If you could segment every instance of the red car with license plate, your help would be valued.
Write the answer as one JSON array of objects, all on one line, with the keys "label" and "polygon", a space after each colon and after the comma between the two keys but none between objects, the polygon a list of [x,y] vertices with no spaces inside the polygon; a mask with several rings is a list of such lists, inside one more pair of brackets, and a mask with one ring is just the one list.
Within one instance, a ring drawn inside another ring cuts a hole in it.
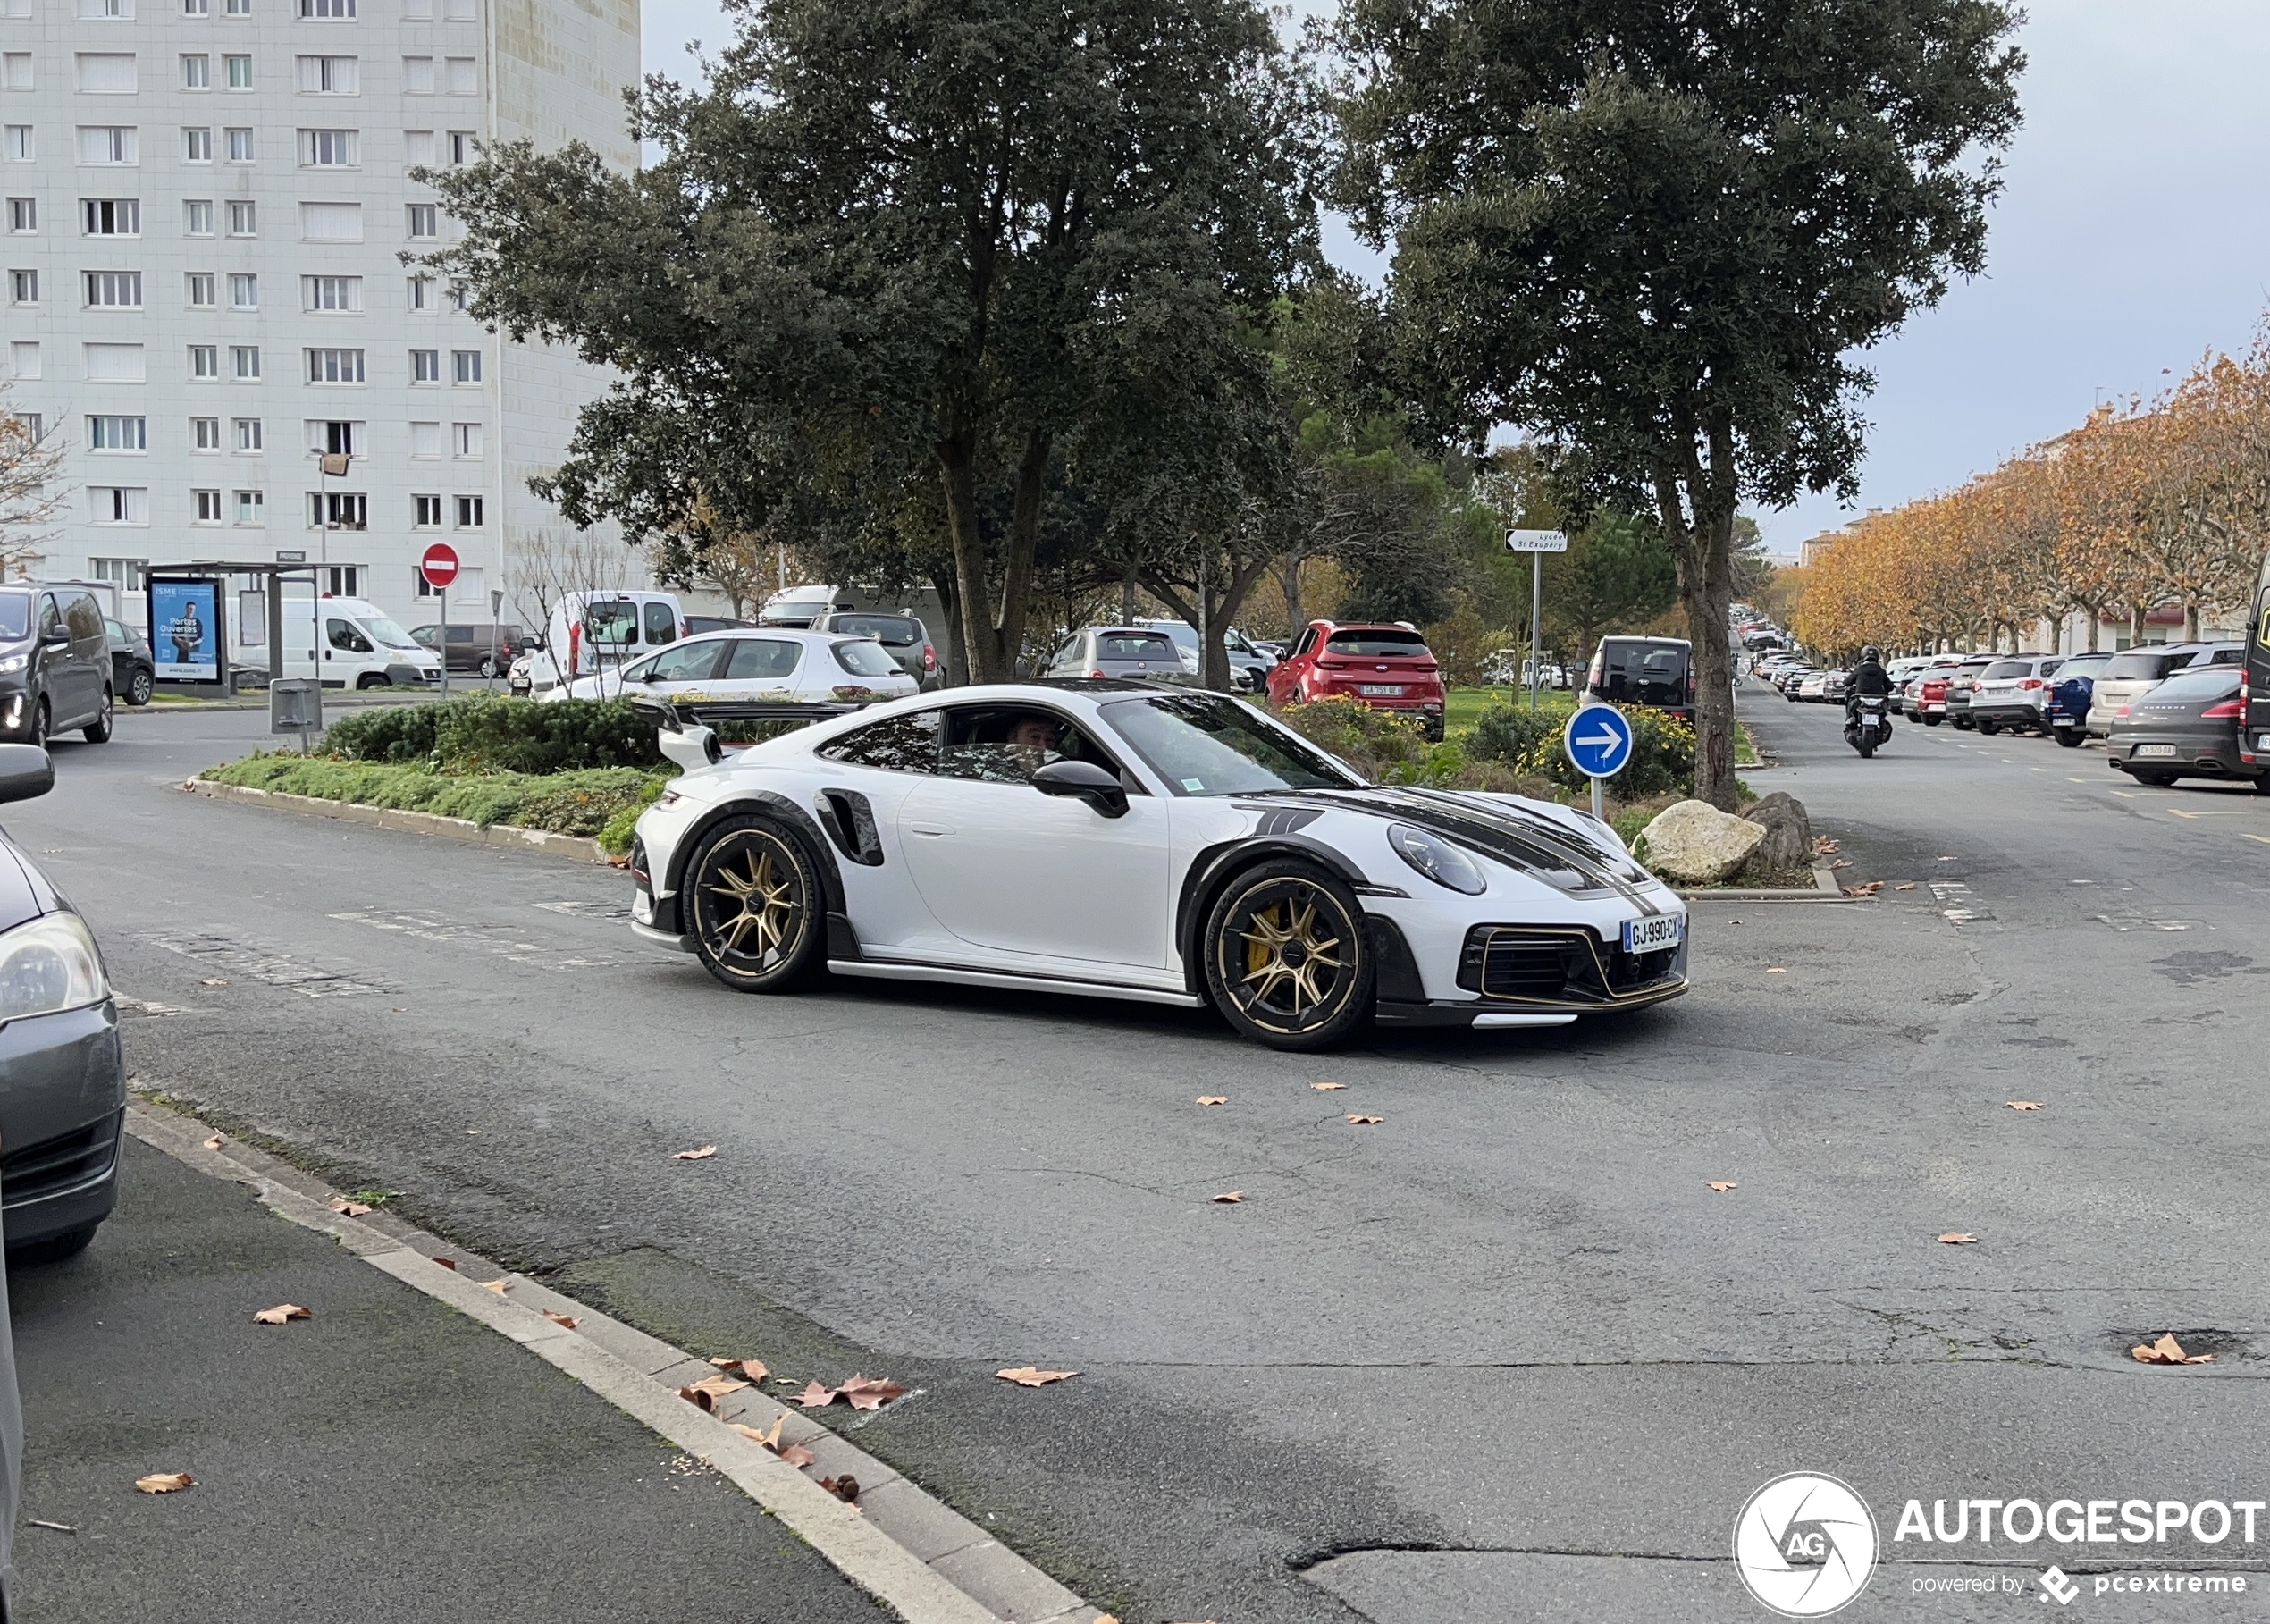
[{"label": "red car with license plate", "polygon": [[1351,698],[1367,706],[1403,715],[1421,723],[1429,740],[1441,741],[1444,730],[1445,694],[1437,662],[1418,630],[1403,624],[1342,624],[1320,620],[1310,623],[1301,633],[1291,652],[1269,672],[1266,688],[1271,698],[1281,704],[1309,703],[1331,697]]}]

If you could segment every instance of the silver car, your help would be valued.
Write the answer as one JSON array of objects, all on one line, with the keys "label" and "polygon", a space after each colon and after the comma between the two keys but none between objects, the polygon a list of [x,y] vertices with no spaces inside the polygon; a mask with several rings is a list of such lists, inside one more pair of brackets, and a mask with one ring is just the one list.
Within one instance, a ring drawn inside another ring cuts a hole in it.
[{"label": "silver car", "polygon": [[1050,677],[1147,678],[1180,683],[1192,681],[1174,642],[1164,633],[1146,627],[1089,627],[1076,632],[1060,647],[1042,675]]},{"label": "silver car", "polygon": [[2047,731],[2045,714],[2048,695],[2049,680],[2064,663],[2061,656],[2018,655],[1994,662],[1979,673],[1972,693],[1970,712],[1973,728],[1989,736],[2002,730],[2028,728]]},{"label": "silver car", "polygon": [[2195,666],[2244,663],[2244,644],[2233,643],[2135,646],[2120,652],[2095,675],[2084,731],[2089,737],[2108,738],[2114,723],[2122,719],[2133,701],[2174,672]]}]

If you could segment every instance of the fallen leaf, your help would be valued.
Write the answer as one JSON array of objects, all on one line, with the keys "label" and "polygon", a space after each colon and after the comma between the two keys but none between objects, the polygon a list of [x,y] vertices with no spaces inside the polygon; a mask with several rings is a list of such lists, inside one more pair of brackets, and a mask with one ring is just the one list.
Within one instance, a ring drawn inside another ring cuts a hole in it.
[{"label": "fallen leaf", "polygon": [[456,1271],[458,1266],[455,1259],[443,1257],[435,1257],[431,1260],[446,1268]]},{"label": "fallen leaf", "polygon": [[1234,1191],[1219,1194],[1210,1199],[1214,1204],[1238,1204],[1243,1202],[1242,1191]]},{"label": "fallen leaf", "polygon": [[76,1534],[76,1527],[56,1521],[35,1518],[27,1519],[28,1526],[40,1527],[70,1534]]},{"label": "fallen leaf", "polygon": [[509,1282],[508,1278],[500,1278],[493,1281],[480,1283],[484,1290],[489,1290],[502,1298],[507,1295]]},{"label": "fallen leaf", "polygon": [[1030,1366],[996,1370],[996,1377],[1025,1387],[1035,1388],[1070,1379],[1080,1373],[1074,1371],[1040,1370]]},{"label": "fallen leaf", "polygon": [[1227,1103],[1227,1097],[1220,1096],[1209,1096],[1206,1097],[1198,1097],[1195,1102],[1201,1106],[1217,1106]]},{"label": "fallen leaf", "polygon": [[728,1423],[733,1429],[769,1450],[778,1450],[786,1414],[784,1410],[777,1414],[770,1433],[762,1432],[741,1423]]},{"label": "fallen leaf", "polygon": [[845,1503],[855,1503],[859,1492],[859,1485],[855,1477],[847,1473],[838,1477],[822,1477],[819,1485]]},{"label": "fallen leaf", "polygon": [[837,1395],[845,1400],[854,1409],[866,1410],[879,1409],[887,1403],[904,1394],[907,1390],[889,1378],[870,1378],[856,1375],[837,1389]]},{"label": "fallen leaf", "polygon": [[761,1360],[748,1359],[737,1359],[723,1356],[716,1356],[708,1360],[710,1364],[722,1371],[737,1374],[749,1383],[761,1382],[770,1375],[769,1368]]},{"label": "fallen leaf", "polygon": [[577,1329],[580,1322],[578,1317],[544,1309],[543,1317],[569,1330]]},{"label": "fallen leaf", "polygon": [[196,1480],[189,1473],[154,1473],[138,1478],[134,1485],[142,1492],[154,1494],[169,1493],[190,1487]]},{"label": "fallen leaf", "polygon": [[1712,1181],[1708,1183],[1708,1187],[1711,1191],[1722,1192],[1734,1190],[1738,1188],[1737,1182],[1732,1182]]},{"label": "fallen leaf", "polygon": [[218,1150],[224,1142],[224,1136],[216,1133],[202,1142],[204,1148],[209,1150]]},{"label": "fallen leaf", "polygon": [[713,1144],[673,1153],[671,1158],[683,1161],[696,1161],[713,1157],[717,1152],[717,1147]]},{"label": "fallen leaf", "polygon": [[1788,972],[1786,967],[1769,967],[1765,973],[1775,974],[1785,974]]},{"label": "fallen leaf", "polygon": [[1975,1243],[1977,1238],[1973,1234],[1962,1232],[1949,1232],[1940,1234],[1936,1238],[1939,1242],[1953,1245]]},{"label": "fallen leaf", "polygon": [[2131,1351],[2131,1357],[2139,1362],[2170,1365],[2187,1365],[2214,1362],[2216,1356],[2210,1354],[2190,1354],[2183,1350],[2171,1332],[2152,1343],[2134,1346]]},{"label": "fallen leaf", "polygon": [[2006,1101],[2008,1108],[2018,1111],[2038,1111],[2043,1107],[2039,1102],[2022,1100]]},{"label": "fallen leaf", "polygon": [[1917,888],[1917,882],[1903,882],[1894,887],[1896,891],[1910,891]]},{"label": "fallen leaf", "polygon": [[831,1403],[837,1395],[835,1390],[825,1387],[814,1379],[794,1398],[794,1402],[806,1409],[824,1407]]},{"label": "fallen leaf", "polygon": [[1841,858],[1829,865],[1832,871],[1846,869],[1853,866],[1850,862]]},{"label": "fallen leaf", "polygon": [[715,1413],[719,1401],[730,1394],[748,1387],[751,1384],[733,1377],[720,1375],[704,1378],[677,1390],[680,1398],[708,1412]]},{"label": "fallen leaf", "polygon": [[311,1310],[302,1306],[285,1302],[272,1308],[256,1311],[253,1317],[255,1323],[265,1325],[282,1325],[292,1319],[311,1319]]},{"label": "fallen leaf", "polygon": [[1350,1124],[1360,1125],[1369,1125],[1380,1123],[1384,1118],[1375,1115],[1351,1113],[1345,1115],[1344,1120]]},{"label": "fallen leaf", "polygon": [[1813,840],[1813,849],[1817,854],[1834,854],[1841,850],[1838,843],[1833,838],[1824,836],[1816,836]]},{"label": "fallen leaf", "polygon": [[207,987],[224,987],[230,984],[226,978],[205,978],[201,984]]},{"label": "fallen leaf", "polygon": [[1848,896],[1860,897],[1874,896],[1883,890],[1884,881],[1877,880],[1858,885],[1843,887],[1843,894]]},{"label": "fallen leaf", "polygon": [[370,1206],[357,1202],[344,1197],[334,1197],[329,1204],[329,1209],[335,1213],[349,1216],[360,1216],[367,1214],[374,1209]]},{"label": "fallen leaf", "polygon": [[784,1443],[769,1448],[777,1456],[792,1467],[802,1469],[816,1463],[818,1457],[809,1448],[791,1443]]},{"label": "fallen leaf", "polygon": [[1309,1085],[1313,1090],[1323,1091],[1343,1090],[1349,1085],[1335,1081],[1315,1081]]}]

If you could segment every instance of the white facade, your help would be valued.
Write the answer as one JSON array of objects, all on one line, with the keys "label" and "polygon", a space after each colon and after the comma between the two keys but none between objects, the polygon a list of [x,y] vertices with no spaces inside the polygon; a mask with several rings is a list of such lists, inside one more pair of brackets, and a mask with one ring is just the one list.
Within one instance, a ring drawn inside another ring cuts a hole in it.
[{"label": "white facade", "polygon": [[[0,0],[0,369],[12,378],[11,404],[63,438],[69,504],[38,573],[139,585],[136,562],[269,559],[288,551],[340,568],[328,589],[368,599],[411,627],[437,618],[415,562],[436,539],[452,543],[466,566],[449,603],[451,620],[487,620],[493,589],[515,620],[510,562],[515,546],[565,524],[525,483],[561,459],[579,407],[603,388],[602,376],[566,352],[516,344],[451,309],[450,290],[398,258],[443,241],[452,226],[407,169],[472,161],[481,143],[528,138],[545,149],[577,138],[626,170],[636,162],[621,98],[640,64],[638,0]],[[350,453],[345,475],[323,476],[318,452]]]}]

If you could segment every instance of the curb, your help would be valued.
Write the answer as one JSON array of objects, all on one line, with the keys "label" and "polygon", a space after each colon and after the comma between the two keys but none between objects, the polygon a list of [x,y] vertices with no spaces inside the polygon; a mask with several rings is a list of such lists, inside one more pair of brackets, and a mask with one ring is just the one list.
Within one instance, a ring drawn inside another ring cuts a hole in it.
[{"label": "curb", "polygon": [[[229,1139],[224,1149],[207,1149],[198,1118],[137,1099],[127,1105],[126,1129],[139,1140],[206,1174],[249,1186],[256,1199],[283,1218],[330,1236],[362,1260],[515,1342],[721,1475],[811,1546],[841,1574],[913,1624],[1096,1624],[1101,1612],[889,1468],[802,1413],[749,1390],[723,1399],[713,1415],[677,1396],[678,1385],[719,1373],[704,1360],[379,1212],[358,1219],[330,1210],[339,1193],[277,1159]],[[731,1428],[728,1420],[769,1431],[778,1418],[784,1441],[802,1444],[818,1456],[811,1472],[857,1477],[859,1505],[845,1504],[808,1475]],[[492,1292],[471,1275],[502,1275],[510,1295]],[[545,1317],[547,1310],[576,1317],[573,1330]],[[457,1270],[433,1261],[435,1251],[456,1258]]]},{"label": "curb", "polygon": [[483,826],[468,820],[409,810],[378,807],[190,778],[182,787],[192,793],[281,810],[492,846],[537,850],[585,862],[611,866],[613,861],[593,839],[500,824]]},{"label": "curb", "polygon": [[1719,888],[1677,891],[1677,895],[1689,901],[1718,900],[1748,902],[1812,903],[1846,905],[1873,899],[1845,896],[1832,870],[1817,866],[1813,871],[1815,884],[1812,889]]}]

